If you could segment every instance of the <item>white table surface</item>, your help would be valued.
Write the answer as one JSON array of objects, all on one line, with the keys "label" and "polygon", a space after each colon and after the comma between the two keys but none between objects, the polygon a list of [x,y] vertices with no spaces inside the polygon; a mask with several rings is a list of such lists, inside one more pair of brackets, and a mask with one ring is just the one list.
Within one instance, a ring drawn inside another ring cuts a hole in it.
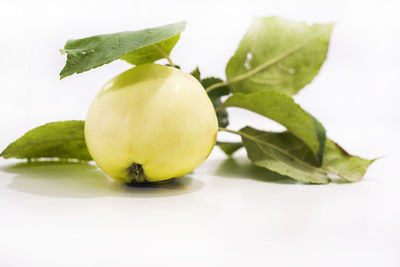
[{"label": "white table surface", "polygon": [[[96,34],[160,25],[186,19],[189,24],[171,57],[188,72],[198,64],[204,75],[224,76],[224,65],[231,56],[253,15],[282,15],[290,18],[315,22],[336,21],[328,57],[318,77],[296,97],[296,101],[322,121],[330,137],[352,153],[368,158],[383,157],[370,167],[363,181],[352,184],[304,185],[289,180],[278,180],[273,175],[250,165],[243,150],[229,160],[216,148],[206,162],[192,173],[173,182],[153,188],[128,188],[109,179],[93,165],[64,163],[25,164],[21,161],[0,159],[0,267],[41,267],[210,266],[329,266],[400,267],[400,182],[399,167],[400,75],[398,43],[400,34],[399,1],[361,1],[218,1],[115,1],[19,1],[1,1],[0,29],[2,33],[0,69],[2,85],[0,92],[0,150],[31,128],[53,120],[84,119],[89,103],[103,83],[130,66],[126,63],[116,62],[87,73],[59,80],[58,75],[66,59],[57,53],[66,40]],[[275,124],[254,114],[233,109],[231,113],[231,129],[238,129],[247,124],[263,129],[283,129]],[[236,137],[223,133],[219,138],[232,140]]]},{"label": "white table surface", "polygon": [[206,163],[187,176],[155,188],[132,188],[121,185],[109,179],[93,165],[66,163],[43,163],[31,164],[0,160],[0,266],[217,266],[264,266],[268,264],[281,266],[399,266],[400,210],[400,181],[397,169],[400,161],[399,157],[387,156],[373,164],[362,182],[353,184],[305,185],[288,180],[280,180],[249,164],[242,151],[232,159],[227,159],[216,148]]}]

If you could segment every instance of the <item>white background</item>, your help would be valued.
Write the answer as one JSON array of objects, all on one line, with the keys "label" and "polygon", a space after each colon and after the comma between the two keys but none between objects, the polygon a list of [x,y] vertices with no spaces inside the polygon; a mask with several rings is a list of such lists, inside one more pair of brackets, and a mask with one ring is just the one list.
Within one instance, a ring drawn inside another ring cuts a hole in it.
[{"label": "white background", "polygon": [[[4,1],[0,1],[0,78],[0,151],[29,129],[47,122],[74,119],[84,119],[89,104],[97,91],[107,80],[130,67],[126,62],[115,62],[92,71],[60,80],[58,75],[66,60],[59,52],[66,40],[98,34],[138,29],[186,20],[188,25],[170,57],[187,72],[199,65],[203,76],[215,75],[224,78],[224,65],[233,54],[253,16],[277,15],[309,22],[336,22],[327,59],[318,77],[296,97],[296,101],[323,122],[330,137],[355,154],[370,158],[383,157],[371,166],[362,182],[355,184],[332,184],[321,186],[295,184],[288,180],[279,181],[250,166],[242,150],[234,160],[227,160],[216,148],[205,163],[192,174],[159,188],[126,188],[108,179],[94,166],[71,164],[14,165],[16,161],[0,159],[0,267],[67,266],[268,266],[400,266],[400,179],[397,168],[399,164],[400,78],[400,34],[400,1],[371,0],[365,1],[288,1],[70,1]],[[248,112],[231,110],[231,129],[238,129],[247,123],[263,129],[281,129],[276,124]],[[221,138],[235,138],[222,134]]]}]

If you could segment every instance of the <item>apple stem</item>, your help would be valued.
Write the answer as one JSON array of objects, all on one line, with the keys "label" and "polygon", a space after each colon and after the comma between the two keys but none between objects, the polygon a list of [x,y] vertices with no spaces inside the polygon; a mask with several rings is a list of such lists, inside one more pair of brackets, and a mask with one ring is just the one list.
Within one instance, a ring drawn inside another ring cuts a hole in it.
[{"label": "apple stem", "polygon": [[154,47],[159,50],[159,52],[164,56],[162,57],[166,58],[171,66],[171,67],[175,67],[175,65],[172,61],[168,53],[166,53],[164,49],[159,45],[157,44],[153,44]]}]

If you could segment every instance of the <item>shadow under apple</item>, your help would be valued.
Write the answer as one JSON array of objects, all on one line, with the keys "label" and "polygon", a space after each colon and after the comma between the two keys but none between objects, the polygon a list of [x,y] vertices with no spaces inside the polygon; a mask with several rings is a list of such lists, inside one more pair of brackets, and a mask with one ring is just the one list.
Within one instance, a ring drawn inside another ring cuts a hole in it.
[{"label": "shadow under apple", "polygon": [[189,176],[185,176],[178,179],[173,179],[162,183],[149,186],[129,186],[116,182],[109,178],[94,165],[86,163],[64,162],[52,162],[41,161],[37,162],[27,162],[10,165],[2,166],[0,170],[9,173],[15,174],[7,188],[21,192],[50,197],[71,198],[89,198],[112,197],[145,198],[156,198],[173,196],[186,194],[200,190],[204,186],[203,182]]}]

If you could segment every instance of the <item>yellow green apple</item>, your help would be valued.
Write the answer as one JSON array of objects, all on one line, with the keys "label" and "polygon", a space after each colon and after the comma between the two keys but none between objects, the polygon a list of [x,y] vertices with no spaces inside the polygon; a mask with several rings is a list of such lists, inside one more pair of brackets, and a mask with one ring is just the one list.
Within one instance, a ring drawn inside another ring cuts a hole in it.
[{"label": "yellow green apple", "polygon": [[198,167],[207,158],[215,144],[218,128],[216,115],[212,104],[202,85],[192,76],[176,68],[155,64],[144,64],[135,67],[113,78],[104,85],[90,106],[85,123],[85,139],[90,153],[97,165],[108,175],[118,181],[125,183],[157,182],[183,176]]}]

